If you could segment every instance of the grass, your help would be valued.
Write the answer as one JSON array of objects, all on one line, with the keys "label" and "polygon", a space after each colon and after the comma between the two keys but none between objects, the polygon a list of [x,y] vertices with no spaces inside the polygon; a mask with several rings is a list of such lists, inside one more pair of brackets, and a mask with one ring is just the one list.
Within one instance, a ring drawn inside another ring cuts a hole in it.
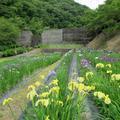
[{"label": "grass", "polygon": [[[47,85],[43,86],[40,90],[40,93],[38,90],[37,94],[39,95],[38,97],[34,96],[33,100],[32,98],[31,106],[29,106],[27,107],[24,115],[24,119],[27,120],[31,119],[32,120],[39,120],[37,119],[43,120],[47,120],[48,117],[51,120],[74,120],[77,118],[81,118],[81,106],[82,96],[81,98],[78,94],[74,95],[74,91],[70,91],[68,88],[69,82],[70,82],[68,78],[69,74],[69,70],[73,54],[73,53],[69,52],[71,53],[67,53],[63,59],[59,68],[56,72],[57,75],[55,79],[58,79],[50,82],[49,85]],[[46,96],[40,96],[44,94],[45,95],[46,93],[50,95]],[[40,101],[44,101],[45,99],[45,103],[44,103]],[[37,106],[36,103],[39,103]]]},{"label": "grass", "polygon": [[21,57],[8,61],[4,61],[0,63],[0,96],[2,96],[5,92],[9,90],[22,80],[26,75],[30,75],[31,74],[36,70],[42,68],[51,64],[60,59],[61,55],[58,53],[54,53],[52,54],[40,56],[25,57]]},{"label": "grass", "polygon": [[[98,107],[100,113],[103,117],[102,120],[104,119],[115,120],[119,120],[120,118],[120,86],[119,88],[120,84],[119,81],[112,81],[111,79],[111,75],[114,74],[120,74],[120,65],[119,61],[113,61],[113,62],[101,60],[100,58],[103,56],[105,56],[114,58],[118,58],[119,54],[113,53],[109,54],[105,53],[102,51],[90,51],[92,52],[85,50],[87,51],[82,52],[82,58],[78,55],[79,59],[80,62],[83,57],[84,58],[85,58],[91,62],[92,68],[87,67],[85,68],[81,67],[82,71],[81,75],[85,76],[86,72],[91,71],[94,73],[94,76],[88,80],[87,79],[86,84],[93,85],[96,87],[95,91],[99,91],[105,94],[109,95],[109,97],[111,100],[111,104],[108,105],[104,103],[103,99],[99,99],[93,95],[92,96],[94,97],[92,97],[95,102],[97,107]],[[97,64],[100,63],[104,64],[104,66],[108,64],[111,64],[112,67],[111,68],[107,67],[96,69],[96,64]],[[110,74],[106,74],[107,70],[112,70],[112,73]],[[79,66],[81,66],[80,63]],[[97,57],[99,58],[96,58]]]},{"label": "grass", "polygon": [[[39,81],[36,85],[36,82],[29,86],[27,97],[30,102],[26,109],[24,112],[23,120],[27,120],[62,120],[83,120],[83,119],[88,112],[83,104],[85,99],[88,96],[93,102],[94,100],[95,105],[98,109],[99,115],[98,113],[97,119],[102,120],[120,120],[120,76],[117,78],[113,77],[114,79],[113,81],[112,79],[112,75],[116,74],[120,75],[120,69],[119,71],[120,65],[119,60],[120,54],[108,52],[109,51],[97,51],[89,49],[81,49],[77,51],[77,60],[78,64],[77,65],[79,72],[80,77],[77,78],[77,81],[71,80],[69,82],[69,71],[72,58],[74,52],[70,52],[66,54],[65,55],[61,61],[61,65],[59,67],[56,72],[56,77],[52,79],[50,83],[46,84],[41,84]],[[38,61],[42,61],[40,65],[46,65],[50,64],[49,57],[51,61],[51,56],[53,61],[60,58],[60,57],[61,56],[56,53],[49,56],[47,59],[42,58],[38,59]],[[37,66],[34,68],[38,67],[38,63],[40,62],[32,64],[34,56],[31,61],[30,59],[28,63],[29,68],[32,66]],[[28,72],[26,66],[25,68],[23,67],[25,71],[29,73],[26,74],[31,74],[32,72],[30,71]],[[100,68],[95,66],[100,64]],[[112,71],[112,73],[107,73],[107,71]],[[101,63],[103,67],[101,69]],[[72,72],[75,74],[77,73]],[[110,66],[105,66],[108,65]]]},{"label": "grass", "polygon": [[41,44],[37,47],[44,49],[42,48],[53,49],[57,48],[60,49],[70,49],[77,48],[81,48],[83,46],[80,44]]}]

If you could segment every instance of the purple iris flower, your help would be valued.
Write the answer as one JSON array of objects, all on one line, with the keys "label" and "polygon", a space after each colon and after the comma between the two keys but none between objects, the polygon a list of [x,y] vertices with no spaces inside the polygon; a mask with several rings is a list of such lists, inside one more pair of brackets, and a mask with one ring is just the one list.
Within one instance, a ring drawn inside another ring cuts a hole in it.
[{"label": "purple iris flower", "polygon": [[84,59],[81,60],[81,64],[83,67],[87,67],[91,64],[90,63],[88,60]]}]

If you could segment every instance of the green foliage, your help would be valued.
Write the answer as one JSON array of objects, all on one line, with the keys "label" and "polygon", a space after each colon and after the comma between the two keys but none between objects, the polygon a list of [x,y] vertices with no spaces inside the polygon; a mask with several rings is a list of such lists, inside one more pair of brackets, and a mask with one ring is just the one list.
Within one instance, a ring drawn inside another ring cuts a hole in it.
[{"label": "green foliage", "polygon": [[13,48],[5,50],[2,52],[1,53],[2,58],[3,57],[7,57],[16,55],[21,54],[25,52],[29,51],[33,48],[28,48],[20,47],[16,47],[18,48]]},{"label": "green foliage", "polygon": [[19,34],[19,28],[12,23],[8,20],[4,18],[0,18],[0,50],[2,50],[7,48],[12,47],[16,45],[16,40]]},{"label": "green foliage", "polygon": [[7,61],[0,62],[0,74],[2,78],[1,77],[0,86],[0,97],[7,91],[8,91],[12,88],[23,79],[23,77],[31,74],[36,70],[47,66],[54,63],[55,62],[60,59],[61,55],[58,53],[51,53],[53,54],[45,55],[35,56],[27,57],[23,56],[25,57],[17,57],[14,59]]},{"label": "green foliage", "polygon": [[[106,4],[98,6],[100,7],[95,10],[92,10],[84,6],[74,2],[73,0],[30,0],[32,1],[26,0],[4,0],[0,1],[0,17],[4,17],[8,20],[1,20],[2,18],[0,19],[0,23],[2,23],[1,21],[5,22],[5,24],[4,25],[0,25],[1,27],[6,29],[7,28],[11,31],[15,31],[14,34],[17,34],[18,30],[13,24],[14,27],[15,28],[11,27],[13,23],[14,25],[15,24],[21,29],[22,29],[26,28],[30,30],[35,34],[41,35],[42,31],[47,28],[67,28],[84,27],[89,29],[97,34],[103,32],[109,36],[115,33],[116,33],[116,31],[120,30],[120,13],[119,15],[120,9],[120,0],[106,0]],[[2,36],[6,36],[9,38],[5,38],[6,41],[10,38],[7,31],[6,33],[5,31],[0,33],[1,34],[5,34]],[[2,46],[6,46],[6,45],[9,46],[5,41],[5,45],[2,44]],[[12,42],[14,38],[11,37]],[[6,23],[8,26],[9,27],[6,27]],[[12,43],[13,45],[16,43]],[[7,23],[9,22],[9,25]]]},{"label": "green foliage", "polygon": [[101,32],[103,32],[110,36],[112,34],[116,33],[116,31],[120,30],[120,13],[119,15],[120,11],[120,0],[107,0],[106,3],[106,4],[99,6],[99,8],[94,11],[89,11],[91,10],[86,11],[86,17],[85,15],[82,19],[83,22],[84,20],[84,23],[88,28],[94,30],[92,31],[96,31],[97,34]]},{"label": "green foliage", "polygon": [[31,30],[33,33],[34,34],[41,34],[43,32],[44,28],[43,23],[40,19],[32,18],[31,22],[30,20],[30,25],[29,26]]},{"label": "green foliage", "polygon": [[32,1],[26,0],[12,0],[8,1],[8,2],[4,0],[3,2],[0,2],[1,9],[0,14],[0,16],[3,16],[11,19],[11,21],[17,24],[21,28],[26,28],[26,27],[33,31],[34,34],[41,34],[44,28],[48,27],[53,28],[57,28],[74,27],[79,27],[83,25],[82,21],[80,20],[81,18],[84,14],[85,9],[89,9],[87,7],[80,5],[76,3],[72,0],[45,0],[30,0]]}]

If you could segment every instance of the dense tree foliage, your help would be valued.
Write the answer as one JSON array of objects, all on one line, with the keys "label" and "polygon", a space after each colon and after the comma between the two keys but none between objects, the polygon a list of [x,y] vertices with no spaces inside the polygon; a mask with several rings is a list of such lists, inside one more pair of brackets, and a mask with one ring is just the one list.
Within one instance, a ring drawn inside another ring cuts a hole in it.
[{"label": "dense tree foliage", "polygon": [[42,31],[39,29],[43,29],[44,27],[55,28],[74,27],[78,27],[83,26],[83,24],[80,18],[84,15],[85,10],[88,9],[87,7],[80,5],[76,3],[72,0],[34,0],[28,1],[30,0],[3,0],[0,4],[0,16],[5,16],[3,17],[9,18],[15,23],[16,23],[22,28],[26,27],[30,29],[35,33],[36,32],[38,33]]},{"label": "dense tree foliage", "polygon": [[[9,32],[13,33],[13,31],[16,31],[12,37],[11,40],[15,39],[18,34],[18,32],[17,27],[22,30],[23,28],[31,30],[34,34],[38,34],[40,35],[44,29],[53,28],[64,28],[83,27],[87,28],[92,31],[98,34],[102,32],[106,33],[110,35],[120,29],[120,0],[106,0],[106,4],[99,6],[96,10],[92,10],[84,6],[74,2],[74,0],[1,0],[0,2],[0,34],[3,36],[0,36],[0,42],[1,40],[3,44],[6,38],[7,41],[9,37],[8,32],[9,30]],[[3,25],[3,20],[5,23],[4,27]],[[5,27],[5,30],[1,29],[1,28]],[[7,29],[8,27],[8,31],[7,31]],[[4,34],[4,35],[1,34],[5,33]]]},{"label": "dense tree foliage", "polygon": [[101,32],[103,32],[107,35],[110,36],[117,32],[119,29],[120,31],[120,0],[106,0],[106,3],[104,5],[100,5],[99,8],[93,11],[94,10],[88,10],[87,9],[86,14],[82,19],[83,22],[84,20],[84,25],[88,27],[90,29],[94,31],[98,34]]},{"label": "dense tree foliage", "polygon": [[12,23],[8,20],[4,18],[0,18],[0,50],[2,50],[6,49],[10,47],[15,47],[16,45],[16,39],[18,39],[19,32],[19,28]]},{"label": "dense tree foliage", "polygon": [[[23,29],[27,29],[32,31],[35,34],[41,34],[44,29],[53,28],[57,28],[74,27],[78,27],[83,26],[83,24],[80,19],[84,14],[85,10],[88,9],[87,7],[80,5],[76,3],[72,0],[3,0],[1,1],[0,2],[0,45],[4,47],[1,48],[4,49],[6,45],[9,46],[16,43],[15,42],[16,36],[18,36],[18,31],[16,27],[18,26],[21,30]],[[11,36],[10,38],[10,34],[12,34]]]}]

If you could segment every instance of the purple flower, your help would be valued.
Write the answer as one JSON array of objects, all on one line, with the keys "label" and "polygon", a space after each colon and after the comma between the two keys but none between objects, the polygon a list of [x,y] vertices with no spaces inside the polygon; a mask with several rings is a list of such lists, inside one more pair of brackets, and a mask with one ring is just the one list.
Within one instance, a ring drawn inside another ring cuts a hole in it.
[{"label": "purple flower", "polygon": [[49,72],[48,77],[51,76],[56,76],[56,72],[53,70],[54,71],[50,71],[50,74]]},{"label": "purple flower", "polygon": [[115,62],[120,61],[120,59],[118,58],[112,58],[108,56],[102,56],[100,59],[107,62]]},{"label": "purple flower", "polygon": [[90,63],[88,60],[84,59],[81,60],[81,64],[83,67],[87,67],[91,64]]}]

